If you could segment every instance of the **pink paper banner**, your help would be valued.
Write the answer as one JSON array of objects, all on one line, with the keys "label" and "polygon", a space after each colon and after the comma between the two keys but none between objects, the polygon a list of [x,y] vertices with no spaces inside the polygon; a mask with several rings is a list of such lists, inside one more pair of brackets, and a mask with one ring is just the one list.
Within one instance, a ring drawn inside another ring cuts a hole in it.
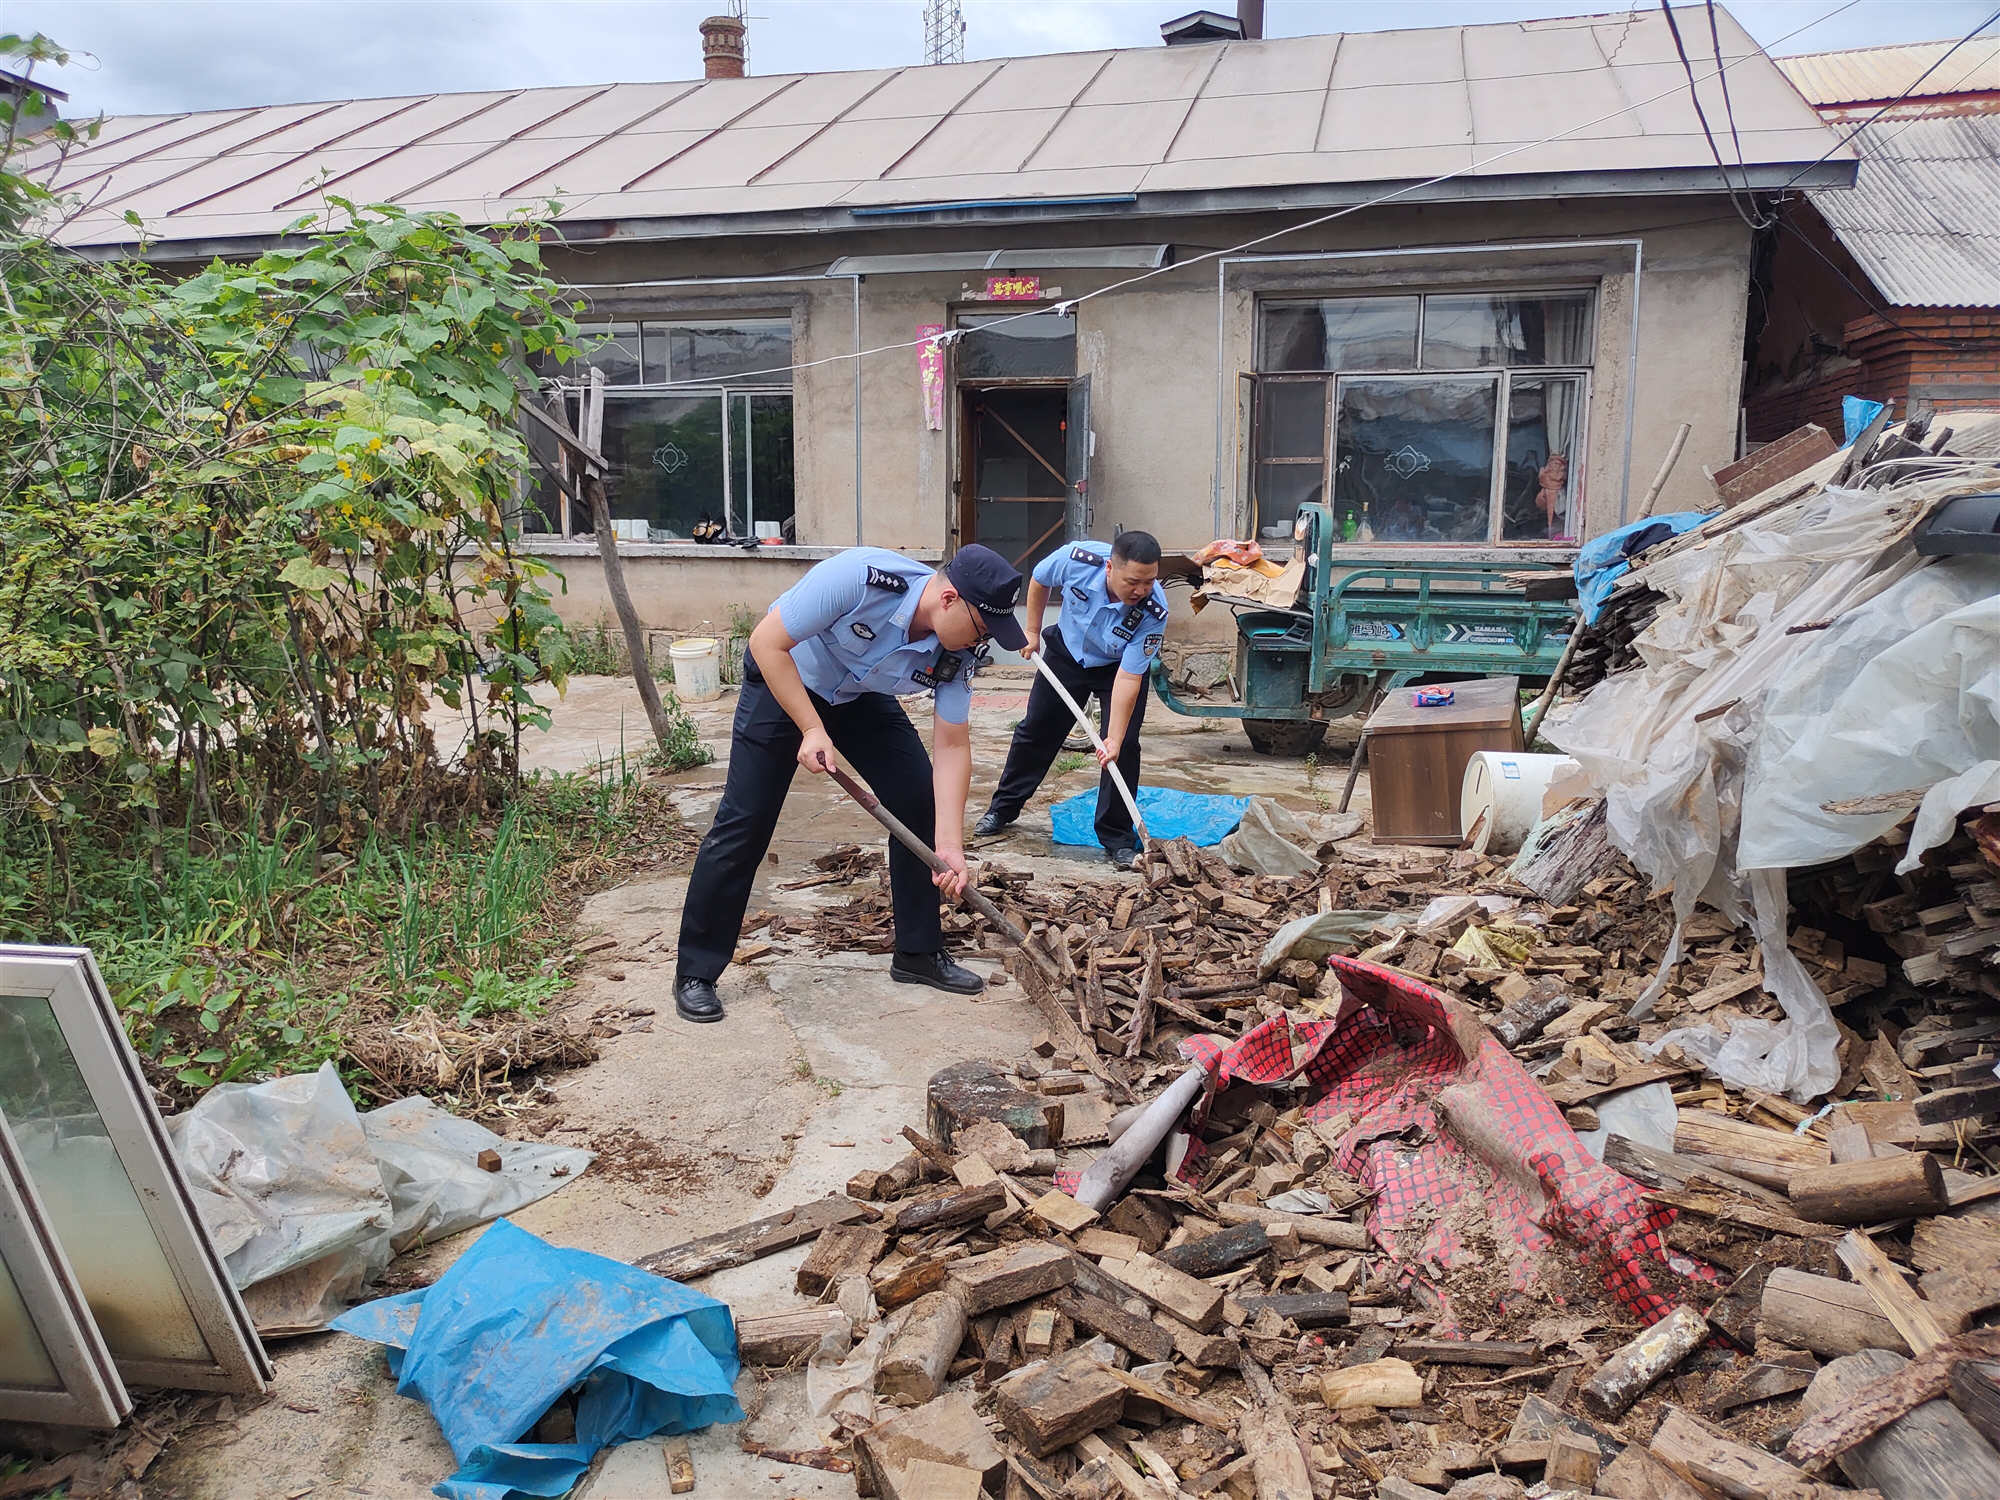
[{"label": "pink paper banner", "polygon": [[919,342],[918,356],[927,429],[940,432],[944,425],[944,352],[935,337],[944,331],[943,324],[919,324],[916,331]]}]

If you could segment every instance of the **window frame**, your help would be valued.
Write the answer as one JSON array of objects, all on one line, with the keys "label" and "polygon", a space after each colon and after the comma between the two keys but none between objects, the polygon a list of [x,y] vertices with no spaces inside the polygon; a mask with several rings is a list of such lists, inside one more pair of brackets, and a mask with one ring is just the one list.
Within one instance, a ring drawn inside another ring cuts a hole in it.
[{"label": "window frame", "polygon": [[[1261,475],[1266,464],[1310,464],[1310,459],[1264,459],[1258,453],[1263,430],[1264,390],[1268,384],[1322,380],[1327,388],[1320,497],[1330,507],[1340,447],[1341,386],[1348,380],[1410,380],[1488,377],[1497,380],[1486,536],[1482,541],[1374,541],[1367,546],[1530,549],[1573,548],[1582,543],[1593,378],[1599,328],[1600,287],[1593,282],[1504,287],[1451,285],[1420,288],[1386,287],[1332,293],[1300,291],[1259,294],[1253,304],[1252,378],[1256,389],[1245,461],[1250,483],[1247,521],[1254,535],[1263,531]],[[1525,300],[1582,294],[1589,312],[1586,364],[1498,364],[1424,367],[1431,299],[1476,296]],[[1511,422],[1513,380],[1573,377],[1579,380],[1578,421],[1569,463],[1569,538],[1505,538],[1505,476]],[[1375,298],[1408,299],[1414,295],[1418,302],[1414,369],[1264,370],[1267,308]]]},{"label": "window frame", "polygon": [[[783,326],[793,344],[792,361],[796,362],[796,321],[791,314],[724,315],[706,316],[690,312],[655,318],[609,313],[579,326],[579,337],[609,337],[611,329],[627,325],[637,329],[636,381],[605,382],[598,388],[607,404],[614,401],[674,396],[718,401],[722,439],[722,504],[725,524],[733,535],[753,536],[755,523],[754,461],[736,450],[734,428],[737,399],[743,400],[742,416],[749,441],[755,441],[755,429],[750,402],[756,398],[782,396],[791,402],[796,419],[796,384],[759,377],[746,380],[724,377],[695,384],[676,383],[671,357],[673,335],[679,330],[727,325]],[[573,429],[577,427],[574,404],[589,382],[590,362],[582,358],[544,387],[561,398]],[[536,534],[567,541],[589,534],[559,495],[556,530]],[[666,344],[665,381],[647,381],[648,351],[656,338]],[[739,516],[735,469],[743,459],[748,492],[743,498],[742,530],[738,529]],[[794,493],[791,516],[796,521],[796,429],[794,425]]]},{"label": "window frame", "polygon": [[114,1357],[120,1378],[131,1384],[255,1395],[267,1389],[274,1371],[225,1266],[202,1225],[195,1202],[103,980],[88,949],[0,943],[0,994],[45,999],[184,1301],[210,1352],[210,1361]]}]

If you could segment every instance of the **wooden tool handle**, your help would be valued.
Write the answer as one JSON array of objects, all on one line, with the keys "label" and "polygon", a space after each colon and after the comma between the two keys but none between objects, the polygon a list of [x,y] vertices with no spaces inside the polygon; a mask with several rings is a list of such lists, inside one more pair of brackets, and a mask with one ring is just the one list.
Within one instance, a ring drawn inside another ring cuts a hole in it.
[{"label": "wooden tool handle", "polygon": [[[919,858],[935,873],[942,873],[949,868],[928,844],[885,808],[874,794],[845,771],[836,766],[829,773],[839,786],[865,810],[875,817],[894,838]],[[1009,941],[1019,948],[1046,973],[1052,971],[1047,959],[1030,944],[1027,935],[1001,912],[998,907],[968,880],[961,893],[964,902],[989,922]]]}]

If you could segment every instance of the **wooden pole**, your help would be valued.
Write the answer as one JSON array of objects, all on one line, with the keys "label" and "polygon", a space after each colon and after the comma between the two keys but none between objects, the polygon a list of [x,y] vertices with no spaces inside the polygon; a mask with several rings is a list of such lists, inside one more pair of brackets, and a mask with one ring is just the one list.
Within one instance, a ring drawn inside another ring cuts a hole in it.
[{"label": "wooden pole", "polygon": [[1900,1218],[1942,1213],[1948,1205],[1940,1166],[1931,1153],[1919,1151],[1796,1171],[1787,1185],[1788,1194],[1800,1217],[1823,1223],[1851,1225],[1881,1223]]},{"label": "wooden pole", "polygon": [[1640,518],[1650,516],[1691,432],[1691,423],[1682,422],[1661,465],[1644,498],[1638,514]]}]

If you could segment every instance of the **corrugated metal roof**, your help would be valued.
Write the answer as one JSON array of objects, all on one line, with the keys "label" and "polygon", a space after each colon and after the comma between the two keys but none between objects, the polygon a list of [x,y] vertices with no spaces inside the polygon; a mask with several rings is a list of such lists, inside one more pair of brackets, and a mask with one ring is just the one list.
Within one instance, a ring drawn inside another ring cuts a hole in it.
[{"label": "corrugated metal roof", "polygon": [[[75,246],[122,246],[136,238],[124,216],[136,211],[158,243],[204,245],[280,233],[329,193],[494,221],[559,196],[565,222],[701,219],[703,231],[843,221],[853,207],[1136,196],[1138,212],[1313,202],[1349,185],[1410,182],[1470,168],[1469,177],[1526,179],[1519,192],[1691,191],[1711,187],[1715,169],[1663,18],[1650,12],[1558,20],[1044,56],[886,70],[367,100],[116,119],[66,159],[40,158],[56,186],[90,202],[62,235]],[[1752,179],[1776,182],[1826,153],[1836,139],[1731,17],[1721,29],[1735,118]],[[1711,120],[1724,117],[1719,85],[1711,78],[1700,87]],[[1186,194],[1236,194],[1196,204]]]},{"label": "corrugated metal roof", "polygon": [[1968,40],[1920,85],[1917,81],[1955,45],[1949,40],[1842,50],[1778,58],[1775,62],[1809,102],[1817,106],[1887,102],[1907,95],[1914,100],[1954,94],[2000,91],[2000,36]]},{"label": "corrugated metal roof", "polygon": [[1863,128],[1857,140],[1862,153],[1854,189],[1812,192],[1809,199],[1889,304],[1916,307],[2000,307],[2000,114],[1984,113],[1883,121]]}]

